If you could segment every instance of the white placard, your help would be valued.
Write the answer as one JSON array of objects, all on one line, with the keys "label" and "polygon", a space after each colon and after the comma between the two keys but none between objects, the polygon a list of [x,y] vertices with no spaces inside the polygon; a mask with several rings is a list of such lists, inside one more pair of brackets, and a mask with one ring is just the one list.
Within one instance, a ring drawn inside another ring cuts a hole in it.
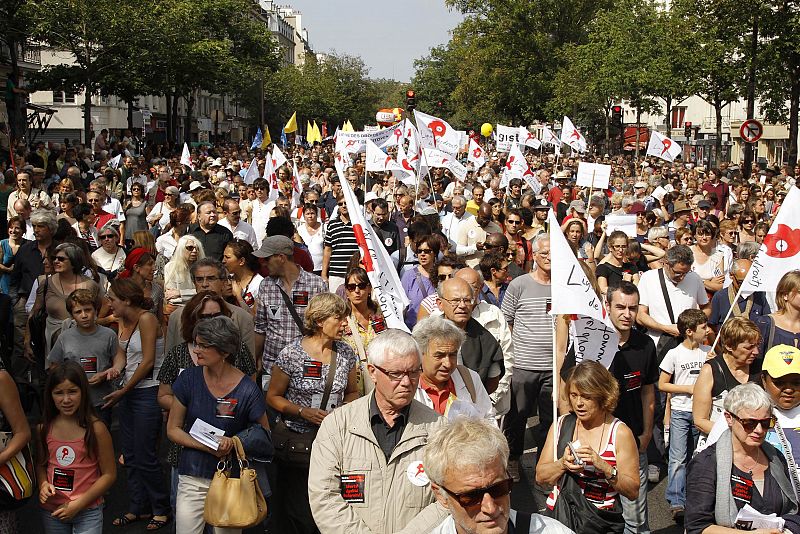
[{"label": "white placard", "polygon": [[520,142],[520,135],[519,128],[497,124],[495,132],[496,136],[496,148],[498,152],[506,152],[510,151],[511,146]]},{"label": "white placard", "polygon": [[612,214],[606,216],[605,220],[607,224],[606,235],[610,235],[613,231],[618,230],[623,231],[629,237],[634,238],[637,236],[636,225],[636,215],[610,215]]},{"label": "white placard", "polygon": [[602,322],[587,316],[579,315],[570,324],[573,333],[575,360],[576,364],[586,361],[594,361],[601,363],[604,367],[609,368],[619,348],[619,336],[615,330]]},{"label": "white placard", "polygon": [[576,184],[580,187],[589,187],[595,189],[608,189],[611,175],[611,165],[590,163],[586,162],[580,162],[578,167]]},{"label": "white placard", "polygon": [[659,185],[660,186],[656,187],[651,194],[651,196],[659,201],[659,203],[663,201],[663,197],[667,194],[667,190],[663,187]]},{"label": "white placard", "polygon": [[204,445],[214,450],[219,449],[219,439],[225,435],[225,431],[214,426],[198,418],[193,424],[189,432],[189,435]]}]

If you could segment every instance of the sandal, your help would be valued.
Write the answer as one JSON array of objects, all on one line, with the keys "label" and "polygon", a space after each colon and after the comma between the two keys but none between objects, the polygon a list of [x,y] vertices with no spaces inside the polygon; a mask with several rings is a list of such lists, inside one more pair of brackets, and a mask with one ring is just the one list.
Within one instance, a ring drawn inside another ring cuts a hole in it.
[{"label": "sandal", "polygon": [[147,532],[159,530],[171,522],[171,518],[168,516],[162,516],[167,519],[163,520],[156,520],[154,515],[150,520],[145,528]]},{"label": "sandal", "polygon": [[124,526],[140,521],[147,520],[153,517],[149,515],[140,516],[130,513],[124,513],[124,514],[116,518],[112,522],[112,526],[120,527]]}]

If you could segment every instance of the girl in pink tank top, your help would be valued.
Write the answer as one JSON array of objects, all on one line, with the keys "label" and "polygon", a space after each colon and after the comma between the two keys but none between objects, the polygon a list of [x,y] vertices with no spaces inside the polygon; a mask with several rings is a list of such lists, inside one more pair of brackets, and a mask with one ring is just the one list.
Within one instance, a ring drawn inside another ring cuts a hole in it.
[{"label": "girl in pink tank top", "polygon": [[77,363],[69,361],[50,369],[45,391],[44,419],[38,430],[38,451],[37,478],[39,485],[39,497],[45,532],[64,532],[64,525],[71,525],[74,530],[101,534],[103,525],[102,506],[104,493],[110,489],[116,478],[116,469],[112,442],[110,434],[104,423],[95,415],[90,401],[88,380],[84,371]]}]

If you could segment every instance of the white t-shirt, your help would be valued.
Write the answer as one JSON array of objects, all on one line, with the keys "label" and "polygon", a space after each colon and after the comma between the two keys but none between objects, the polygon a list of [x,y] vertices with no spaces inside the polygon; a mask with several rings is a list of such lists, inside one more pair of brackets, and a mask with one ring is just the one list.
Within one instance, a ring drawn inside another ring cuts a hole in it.
[{"label": "white t-shirt", "polygon": [[[681,282],[676,287],[665,273],[665,281],[667,290],[671,303],[675,322],[681,312],[687,309],[698,309],[708,303],[708,298],[701,278],[695,272],[688,272]],[[660,268],[642,273],[638,287],[640,294],[640,304],[648,306],[649,315],[657,322],[663,324],[675,324],[670,319],[661,287],[659,276]],[[648,330],[648,334],[657,345],[661,332],[653,330]]]},{"label": "white t-shirt", "polygon": [[[701,369],[707,359],[710,347],[702,344],[696,349],[690,349],[681,344],[667,352],[660,366],[661,370],[672,375],[672,382],[676,385],[695,385]],[[672,393],[670,405],[673,411],[692,412],[692,396],[684,393]]]}]

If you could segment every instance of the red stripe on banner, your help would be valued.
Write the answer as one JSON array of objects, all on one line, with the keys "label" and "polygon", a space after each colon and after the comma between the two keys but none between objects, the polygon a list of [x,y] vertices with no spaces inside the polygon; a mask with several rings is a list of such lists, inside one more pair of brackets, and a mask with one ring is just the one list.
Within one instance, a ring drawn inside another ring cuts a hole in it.
[{"label": "red stripe on banner", "polygon": [[374,271],[374,267],[370,253],[367,244],[364,232],[362,226],[359,224],[354,224],[353,229],[357,242],[362,251],[362,262],[364,265],[365,269],[368,273]]}]

